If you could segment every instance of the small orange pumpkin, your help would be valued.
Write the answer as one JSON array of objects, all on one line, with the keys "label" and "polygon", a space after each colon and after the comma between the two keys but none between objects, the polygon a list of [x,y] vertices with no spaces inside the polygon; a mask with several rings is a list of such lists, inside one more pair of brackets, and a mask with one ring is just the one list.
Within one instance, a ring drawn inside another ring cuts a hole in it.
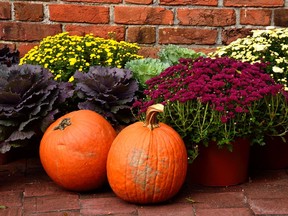
[{"label": "small orange pumpkin", "polygon": [[164,106],[160,103],[149,107],[146,114],[146,122],[137,122],[123,129],[117,136],[113,142],[108,154],[107,165],[107,171],[108,181],[112,189],[117,196],[129,202],[136,203],[145,204],[162,202],[174,196],[181,188],[185,180],[187,169],[187,152],[183,140],[176,131],[169,126],[163,123],[157,123],[156,116],[158,112],[163,112]]},{"label": "small orange pumpkin", "polygon": [[108,152],[112,143],[116,136],[116,132],[108,121],[98,113],[88,110],[79,110],[68,113],[58,119],[48,127],[43,136],[40,145],[40,159],[44,169],[53,181],[64,188],[75,191],[85,191],[98,188],[104,184],[107,179],[106,165]]}]

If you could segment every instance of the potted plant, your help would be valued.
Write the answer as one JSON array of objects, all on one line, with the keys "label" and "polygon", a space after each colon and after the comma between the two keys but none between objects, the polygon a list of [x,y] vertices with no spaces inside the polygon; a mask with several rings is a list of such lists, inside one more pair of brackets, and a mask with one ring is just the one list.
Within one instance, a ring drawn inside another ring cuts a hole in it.
[{"label": "potted plant", "polygon": [[[158,76],[151,79],[146,82],[148,87],[144,92],[145,98],[134,103],[134,108],[138,108],[141,115],[151,104],[157,103],[161,103],[165,105],[165,110],[161,120],[174,128],[184,139],[188,153],[189,159],[193,161],[192,166],[196,165],[199,160],[203,161],[210,156],[204,156],[205,149],[212,147],[219,152],[226,151],[211,164],[205,160],[208,173],[204,173],[204,168],[197,169],[194,179],[197,182],[204,179],[203,184],[216,186],[237,184],[247,180],[250,142],[261,144],[264,138],[264,133],[269,129],[271,122],[262,122],[264,112],[267,117],[270,113],[266,110],[270,100],[277,98],[286,98],[282,93],[283,85],[277,83],[267,74],[264,71],[266,65],[262,63],[251,64],[225,57],[221,58],[206,58],[200,57],[195,60],[189,59],[182,59],[179,64],[168,68]],[[221,164],[220,169],[221,171],[220,176],[216,176],[217,171],[213,171],[213,165]],[[230,156],[229,162],[219,162],[224,154]],[[242,168],[230,166],[235,163],[242,166]],[[234,172],[239,177],[230,179]],[[225,171],[224,165],[229,165],[229,170]],[[216,177],[215,182],[209,181]],[[199,154],[197,157],[197,150]]]},{"label": "potted plant", "polygon": [[[288,90],[287,82],[288,72],[288,28],[269,28],[271,29],[257,30],[253,30],[253,34],[244,38],[240,38],[226,46],[218,48],[215,52],[209,54],[209,56],[219,56],[217,57],[225,56],[246,62],[252,63],[259,62],[263,62],[267,63],[267,67],[265,68],[265,72],[271,75],[272,78],[278,83],[283,84],[286,91]],[[284,100],[272,100],[270,107],[275,110],[273,116],[274,120],[270,122],[271,126],[267,132],[263,146],[256,145],[252,147],[251,164],[254,168],[258,168],[279,169],[288,167],[288,159],[286,155],[288,151],[288,146],[287,141],[288,137],[287,133],[287,125],[283,124],[287,116],[282,114],[287,112],[287,102]]]}]

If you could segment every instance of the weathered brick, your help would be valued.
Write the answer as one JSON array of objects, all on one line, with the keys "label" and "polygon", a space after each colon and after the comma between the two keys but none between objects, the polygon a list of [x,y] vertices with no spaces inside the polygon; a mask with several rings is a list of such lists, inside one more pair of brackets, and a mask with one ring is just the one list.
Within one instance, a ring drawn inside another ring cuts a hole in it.
[{"label": "weathered brick", "polygon": [[123,1],[121,0],[62,0],[65,2],[82,2],[86,3],[84,2],[91,3],[115,3],[113,4],[117,3],[121,3]]},{"label": "weathered brick", "polygon": [[3,42],[5,43],[0,42],[0,49],[1,49],[5,47],[7,47],[11,50],[15,50],[16,48],[16,44],[12,43],[7,43]]},{"label": "weathered brick", "polygon": [[125,3],[139,4],[144,5],[148,5],[153,3],[153,0],[126,0]]},{"label": "weathered brick", "polygon": [[195,5],[212,6],[217,6],[218,4],[218,0],[160,0],[160,4],[163,5]]},{"label": "weathered brick", "polygon": [[274,12],[274,22],[276,26],[287,27],[288,27],[288,9],[276,9]]},{"label": "weathered brick", "polygon": [[81,209],[80,211],[81,215],[132,215],[136,213],[137,213],[136,206],[137,205],[131,204],[130,204],[116,197],[104,197],[106,198],[88,199],[84,199],[80,200]]},{"label": "weathered brick", "polygon": [[259,25],[266,26],[271,24],[271,21],[272,11],[267,9],[241,9],[240,12],[240,24],[245,25]]},{"label": "weathered brick", "polygon": [[25,210],[24,211],[25,215],[32,215],[32,213],[36,213],[54,211],[75,210],[79,210],[80,208],[79,202],[77,194],[72,195],[68,195],[62,194],[61,196],[57,195],[46,196],[40,197],[28,197],[24,199],[24,201],[23,206]]},{"label": "weathered brick", "polygon": [[133,7],[127,6],[115,6],[114,10],[115,22],[115,23],[124,24],[148,24],[161,25],[159,24],[165,25],[169,25],[173,24],[173,12],[167,9],[160,7],[141,7],[137,6]]},{"label": "weathered brick", "polygon": [[239,38],[243,38],[247,36],[252,34],[251,29],[237,28],[238,29],[232,28],[231,29],[227,29],[223,30],[221,34],[222,36],[222,43],[223,45],[227,45]]},{"label": "weathered brick", "polygon": [[[182,8],[177,10],[177,17],[181,23],[178,24],[182,25],[201,26],[226,26],[235,25],[236,21],[236,17],[235,12],[233,9],[189,9],[185,8],[185,9]],[[225,17],[225,19],[222,18]]]},{"label": "weathered brick", "polygon": [[129,27],[127,33],[127,41],[142,44],[151,44],[156,42],[156,28],[154,27],[142,26],[144,27]]},{"label": "weathered brick", "polygon": [[65,30],[69,32],[72,35],[80,35],[85,36],[83,35],[91,33],[94,35],[98,37],[100,37],[108,39],[109,37],[109,32],[111,32],[115,33],[115,39],[118,41],[125,40],[125,27],[123,26],[119,26],[103,25],[91,25],[87,26],[79,25],[66,25],[65,28]]},{"label": "weathered brick", "polygon": [[159,43],[162,44],[170,44],[168,43],[175,44],[199,44],[212,45],[216,43],[217,37],[217,30],[206,29],[192,28],[163,28],[159,29]]},{"label": "weathered brick", "polygon": [[252,0],[254,1],[248,0],[223,0],[223,2],[224,6],[229,7],[277,7],[284,6],[285,0]]},{"label": "weathered brick", "polygon": [[150,57],[151,58],[155,58],[159,57],[157,55],[158,51],[159,53],[160,47],[150,46],[141,46],[140,51],[139,49],[138,54],[144,56],[146,58]]},{"label": "weathered brick", "polygon": [[38,45],[40,44],[38,43],[23,43],[21,42],[17,44],[17,49],[19,50],[20,54],[20,58],[22,58],[29,50]]},{"label": "weathered brick", "polygon": [[11,19],[11,4],[8,2],[0,2],[0,20],[4,20]]},{"label": "weathered brick", "polygon": [[42,21],[43,19],[44,14],[43,13],[43,5],[41,4],[27,3],[19,2],[15,2],[14,4],[15,14],[15,18],[16,20],[25,21]]},{"label": "weathered brick", "polygon": [[95,6],[67,4],[51,4],[49,6],[50,20],[52,21],[65,22],[86,23],[95,23],[93,24],[102,23],[109,23],[109,8],[104,6]]},{"label": "weathered brick", "polygon": [[22,41],[39,41],[45,37],[49,35],[53,35],[61,32],[61,25],[59,24],[44,24],[34,23],[12,22],[0,22],[0,29],[2,29],[2,31],[0,31],[0,38],[1,40]]}]

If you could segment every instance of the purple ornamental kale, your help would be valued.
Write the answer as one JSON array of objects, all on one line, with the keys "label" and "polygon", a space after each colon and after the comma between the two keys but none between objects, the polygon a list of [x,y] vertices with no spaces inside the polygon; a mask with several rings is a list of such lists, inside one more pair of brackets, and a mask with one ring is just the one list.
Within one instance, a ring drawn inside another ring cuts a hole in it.
[{"label": "purple ornamental kale", "polygon": [[43,135],[43,133],[49,125],[51,123],[55,120],[55,116],[58,112],[57,107],[73,94],[72,85],[68,83],[58,83],[52,79],[52,75],[48,70],[36,65],[25,65],[21,66],[15,65],[8,67],[5,65],[0,65],[0,152],[4,153],[10,150],[11,147],[18,147],[30,144]]},{"label": "purple ornamental kale", "polygon": [[135,120],[133,116],[130,108],[135,99],[135,94],[138,89],[138,85],[136,80],[132,76],[131,71],[127,69],[111,68],[109,67],[95,66],[90,68],[86,74],[78,71],[74,74],[76,84],[75,91],[80,101],[78,104],[79,109],[87,109],[95,111],[104,116],[111,124],[116,125],[127,124]]}]

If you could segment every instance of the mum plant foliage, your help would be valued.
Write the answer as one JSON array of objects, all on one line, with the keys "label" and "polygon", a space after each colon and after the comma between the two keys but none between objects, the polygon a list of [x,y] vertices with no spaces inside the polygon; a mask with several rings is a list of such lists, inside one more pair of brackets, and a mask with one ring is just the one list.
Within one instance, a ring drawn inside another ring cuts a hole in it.
[{"label": "mum plant foliage", "polygon": [[287,84],[288,70],[288,28],[274,28],[276,29],[256,30],[252,30],[253,34],[244,38],[240,38],[226,46],[220,47],[214,52],[209,54],[209,56],[219,56],[217,57],[227,56],[239,60],[251,63],[259,62],[263,62],[268,63],[266,70],[277,82],[285,85],[285,89],[288,90]]},{"label": "mum plant foliage", "polygon": [[4,153],[8,151],[13,147],[18,147],[31,144],[38,138],[41,136],[48,126],[55,118],[58,112],[57,107],[62,103],[64,103],[66,98],[72,96],[71,85],[70,83],[55,82],[52,78],[52,74],[41,66],[27,65],[20,66],[14,65],[8,68],[6,65],[0,65],[0,152]]},{"label": "mum plant foliage", "polygon": [[137,44],[121,41],[119,42],[113,39],[107,39],[96,37],[91,34],[88,34],[84,36],[69,35],[68,31],[63,33],[60,33],[53,36],[49,36],[43,39],[38,46],[36,46],[29,51],[24,57],[20,59],[20,64],[25,64],[41,65],[46,68],[47,68],[54,74],[55,80],[69,81],[73,81],[73,75],[76,70],[84,72],[88,71],[90,66],[95,66],[97,65],[113,67],[124,68],[126,62],[130,60],[142,58],[143,57],[136,54],[140,48]]},{"label": "mum plant foliage", "polygon": [[[159,75],[150,79],[146,83],[148,87],[144,92],[146,98],[135,102],[132,107],[139,109],[139,114],[144,113],[150,104],[161,103],[165,105],[165,109],[161,120],[171,126],[181,134],[186,143],[189,155],[193,157],[195,146],[200,143],[207,145],[211,141],[216,141],[220,147],[225,146],[232,150],[231,142],[238,138],[253,138],[253,143],[263,144],[264,136],[267,132],[274,133],[276,127],[283,127],[283,131],[287,131],[287,115],[288,111],[287,101],[283,89],[283,85],[276,83],[265,71],[266,64],[260,63],[251,64],[226,57],[213,59],[200,57],[195,60],[191,59],[181,59],[179,64],[169,67]],[[272,102],[276,104],[271,106]]]},{"label": "mum plant foliage", "polygon": [[86,109],[93,110],[97,112],[106,118],[112,125],[117,126],[130,123],[135,120],[134,119],[130,108],[135,99],[135,95],[138,89],[138,85],[137,81],[133,77],[131,71],[127,69],[122,69],[115,67],[92,66],[87,73],[83,73],[78,71],[74,74],[75,80],[75,94],[77,95],[78,107],[80,109]]}]

